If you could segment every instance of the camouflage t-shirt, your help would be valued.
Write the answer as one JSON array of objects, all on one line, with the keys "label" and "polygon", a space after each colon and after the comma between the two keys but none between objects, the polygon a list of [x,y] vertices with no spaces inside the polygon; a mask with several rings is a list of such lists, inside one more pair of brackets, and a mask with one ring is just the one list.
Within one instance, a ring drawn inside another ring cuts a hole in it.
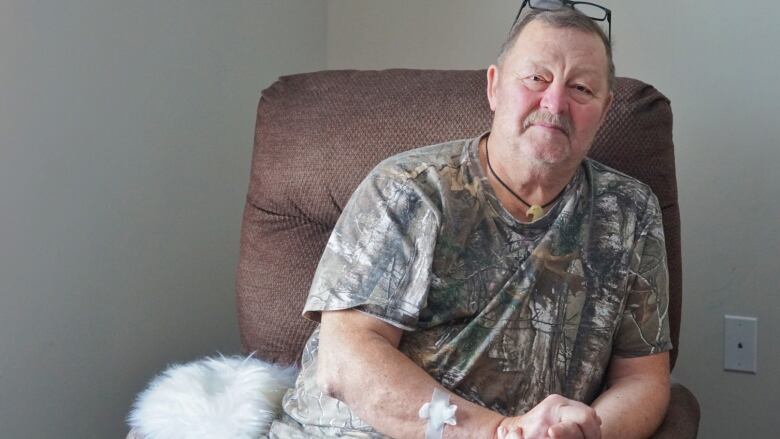
[{"label": "camouflage t-shirt", "polygon": [[[529,224],[517,222],[499,203],[478,162],[479,137],[420,148],[391,157],[376,167],[356,190],[335,227],[316,272],[303,315],[317,320],[321,311],[355,308],[405,330],[398,348],[445,387],[467,399],[508,416],[522,414],[554,392],[589,404],[598,396],[610,358],[642,356],[671,350],[667,311],[668,297],[666,260],[661,215],[657,199],[646,184],[586,158],[554,206],[540,220]],[[271,432],[279,437],[311,437],[328,434],[355,437],[381,437],[355,415],[346,404],[321,393],[315,382],[318,336],[316,331],[306,344],[299,380],[284,398],[284,417],[276,421]]]}]

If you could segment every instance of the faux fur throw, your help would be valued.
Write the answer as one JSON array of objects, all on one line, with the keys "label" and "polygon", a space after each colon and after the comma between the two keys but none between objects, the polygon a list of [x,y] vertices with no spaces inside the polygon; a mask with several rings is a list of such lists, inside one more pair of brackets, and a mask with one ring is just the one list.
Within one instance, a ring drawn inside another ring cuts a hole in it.
[{"label": "faux fur throw", "polygon": [[281,408],[281,400],[285,391],[293,385],[298,370],[294,368],[281,368],[251,357],[221,357],[205,359],[182,365],[174,365],[155,378],[146,390],[139,395],[128,418],[129,423],[136,435],[144,439],[255,439],[268,432],[271,423]]}]

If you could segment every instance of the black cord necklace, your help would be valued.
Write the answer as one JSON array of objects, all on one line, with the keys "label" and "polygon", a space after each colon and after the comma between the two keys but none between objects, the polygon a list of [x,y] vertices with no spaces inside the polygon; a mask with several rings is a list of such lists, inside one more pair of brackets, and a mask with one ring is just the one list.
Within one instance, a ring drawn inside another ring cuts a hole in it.
[{"label": "black cord necklace", "polygon": [[489,139],[489,134],[486,138],[486,162],[491,173],[498,182],[518,200],[525,205],[529,207],[525,215],[533,222],[542,216],[544,212],[544,209],[548,207],[558,200],[558,199],[565,189],[565,187],[552,199],[547,203],[543,205],[533,204],[533,205],[527,202],[510,188],[497,174],[490,163],[488,143]]}]

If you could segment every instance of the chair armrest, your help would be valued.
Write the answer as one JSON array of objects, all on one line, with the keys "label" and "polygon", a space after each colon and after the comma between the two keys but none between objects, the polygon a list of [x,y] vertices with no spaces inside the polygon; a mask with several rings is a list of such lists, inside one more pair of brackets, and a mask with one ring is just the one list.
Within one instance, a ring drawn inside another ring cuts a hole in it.
[{"label": "chair armrest", "polygon": [[651,439],[695,439],[697,435],[700,417],[700,409],[699,404],[696,398],[687,388],[680,384],[674,383],[671,388],[671,394],[670,403],[666,415],[662,424]]}]

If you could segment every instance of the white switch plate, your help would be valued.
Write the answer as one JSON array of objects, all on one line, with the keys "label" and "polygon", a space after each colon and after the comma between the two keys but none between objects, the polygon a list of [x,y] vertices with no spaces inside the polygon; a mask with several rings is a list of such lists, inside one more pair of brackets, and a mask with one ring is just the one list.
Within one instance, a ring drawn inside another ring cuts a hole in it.
[{"label": "white switch plate", "polygon": [[754,373],[757,373],[757,318],[753,317],[748,317],[725,315],[724,369],[727,370]]}]

